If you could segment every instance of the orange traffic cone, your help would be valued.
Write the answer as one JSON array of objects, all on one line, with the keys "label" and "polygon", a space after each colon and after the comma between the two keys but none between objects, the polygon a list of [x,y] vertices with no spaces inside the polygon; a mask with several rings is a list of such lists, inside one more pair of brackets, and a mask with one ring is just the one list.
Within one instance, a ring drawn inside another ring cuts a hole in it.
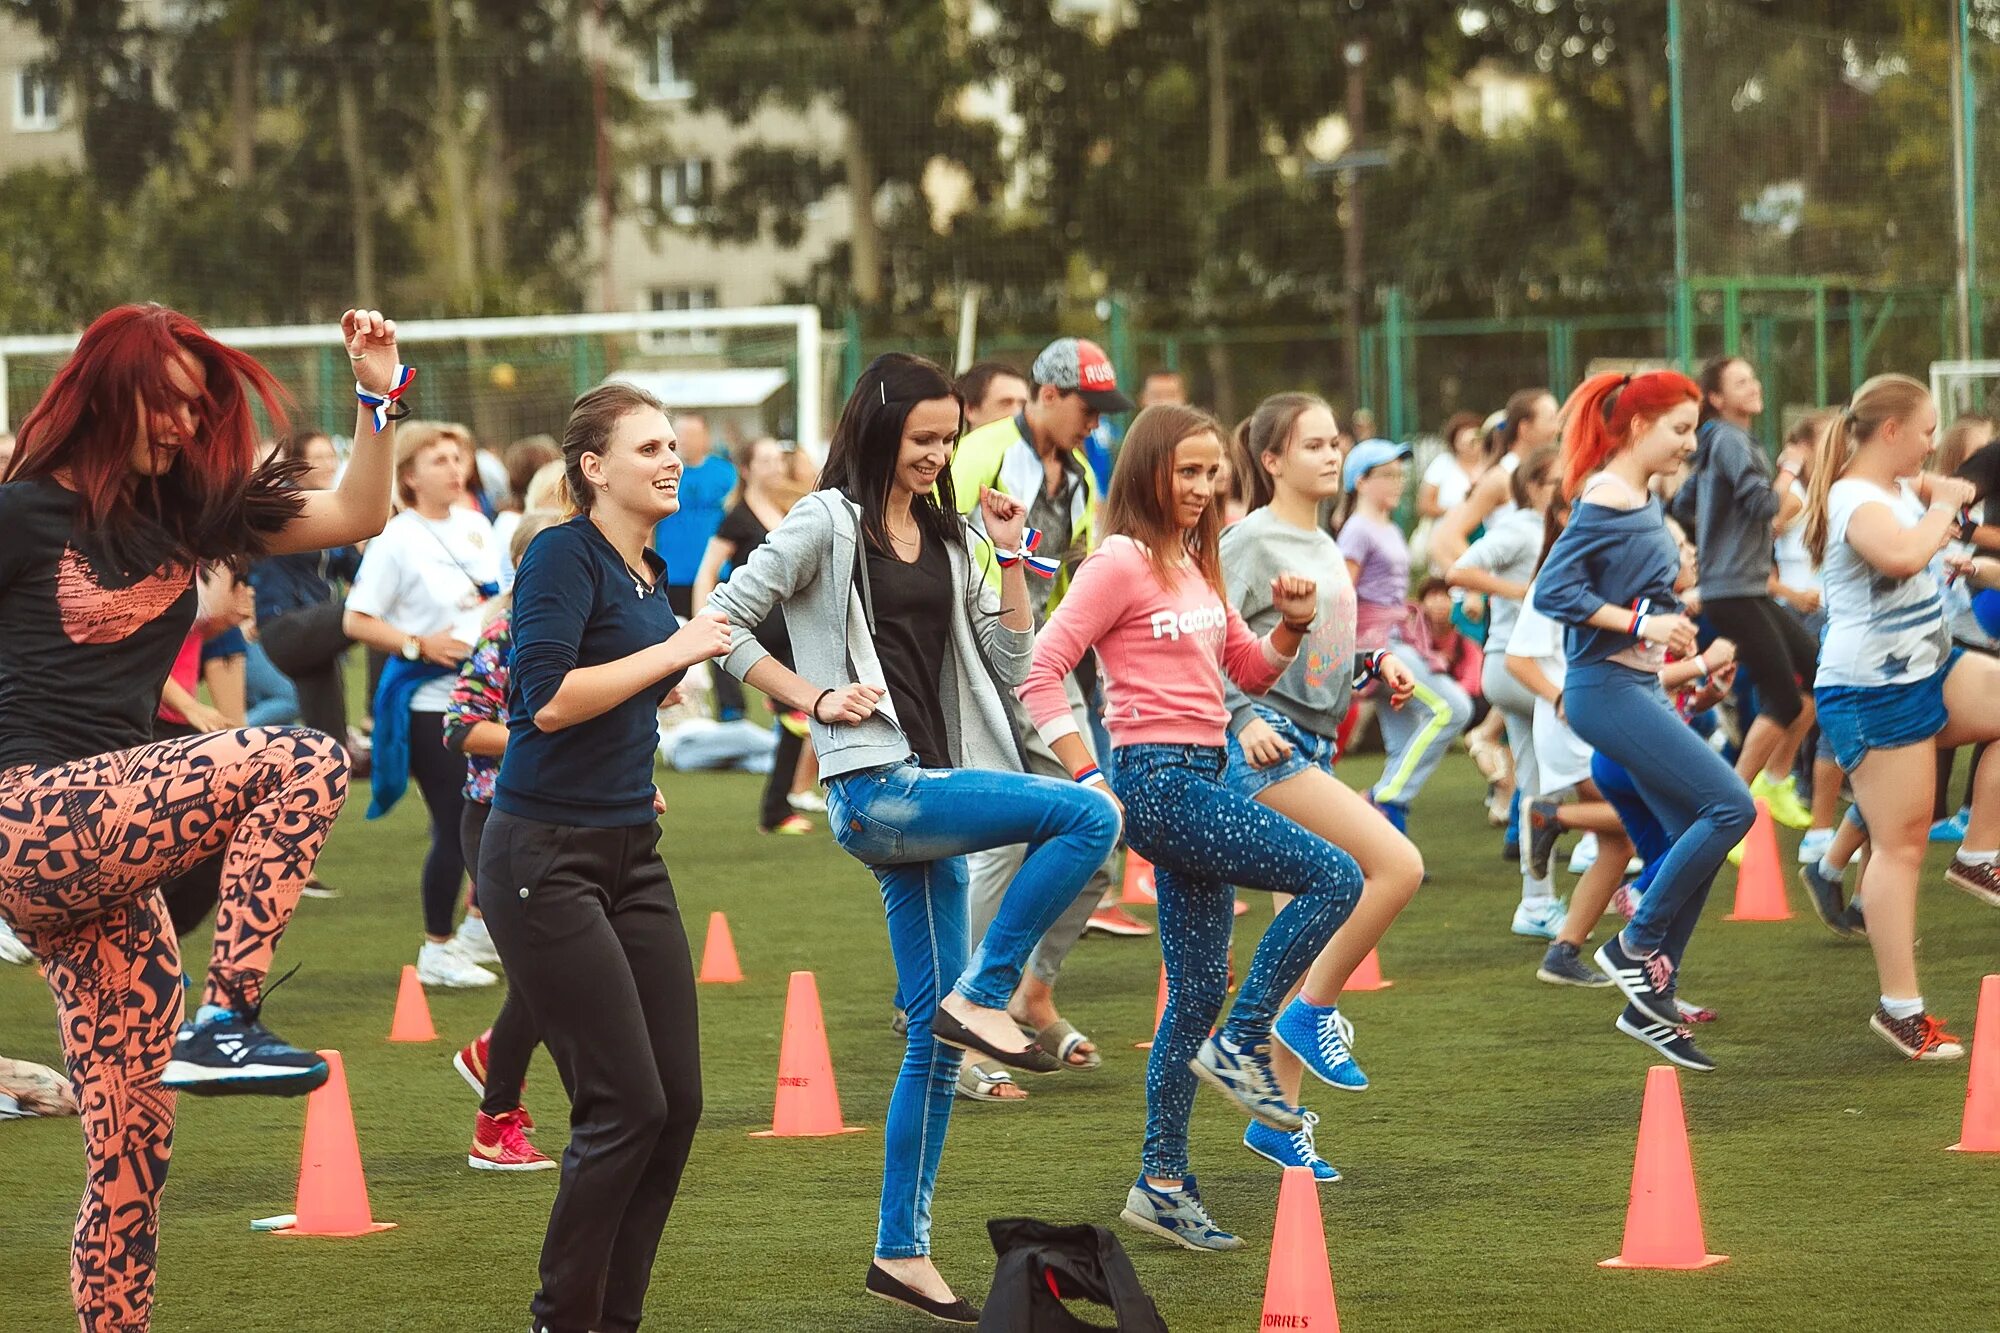
[{"label": "orange traffic cone", "polygon": [[[1152,1030],[1156,1035],[1162,1021],[1168,998],[1168,983],[1166,969],[1162,961],[1159,979],[1156,1004],[1156,1012]],[[1150,1050],[1155,1042],[1150,1038],[1135,1044],[1135,1048],[1141,1050]]]},{"label": "orange traffic cone", "polygon": [[1120,900],[1121,905],[1151,905],[1157,902],[1152,864],[1134,850],[1128,848],[1122,892]]},{"label": "orange traffic cone", "polygon": [[751,1137],[815,1137],[860,1132],[860,1127],[847,1127],[843,1124],[814,973],[794,970],[790,977],[781,1046],[773,1123],[771,1130],[753,1132]]},{"label": "orange traffic cone", "polygon": [[1268,1270],[1266,1291],[1260,1328],[1267,1330],[1304,1330],[1308,1333],[1338,1333],[1339,1324],[1316,1185],[1310,1167],[1284,1167]]},{"label": "orange traffic cone", "polygon": [[744,980],[725,914],[715,910],[711,915],[698,982],[712,984],[740,983]]},{"label": "orange traffic cone", "polygon": [[1963,1115],[1961,1139],[1951,1150],[1966,1152],[2000,1152],[2000,974],[1988,974],[1982,981],[1970,1061],[1967,1098]]},{"label": "orange traffic cone", "polygon": [[396,1225],[372,1220],[341,1054],[331,1050],[318,1052],[329,1063],[329,1080],[308,1096],[294,1224],[270,1233],[283,1236],[353,1237],[389,1229]]},{"label": "orange traffic cone", "polygon": [[1383,976],[1377,950],[1372,949],[1356,968],[1343,988],[1343,993],[1377,991],[1391,988],[1395,983]]},{"label": "orange traffic cone", "polygon": [[1756,800],[1756,819],[1746,839],[1743,858],[1738,870],[1734,909],[1725,919],[1735,921],[1787,921],[1791,916],[1786,899],[1783,872],[1773,820],[1765,801]]},{"label": "orange traffic cone", "polygon": [[1601,1261],[1600,1266],[1613,1268],[1698,1269],[1725,1262],[1728,1256],[1706,1253],[1677,1072],[1673,1065],[1655,1065],[1648,1070],[1622,1250],[1618,1257]]},{"label": "orange traffic cone", "polygon": [[398,996],[389,1037],[390,1042],[429,1042],[437,1040],[426,997],[415,966],[405,964],[402,969]]}]

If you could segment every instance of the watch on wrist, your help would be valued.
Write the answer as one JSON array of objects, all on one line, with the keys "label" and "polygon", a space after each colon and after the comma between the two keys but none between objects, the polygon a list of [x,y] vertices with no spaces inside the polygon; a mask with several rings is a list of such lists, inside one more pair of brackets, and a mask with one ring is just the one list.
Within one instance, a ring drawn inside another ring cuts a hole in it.
[{"label": "watch on wrist", "polygon": [[421,643],[417,636],[406,636],[401,649],[401,655],[405,660],[413,662],[420,660],[422,652]]}]

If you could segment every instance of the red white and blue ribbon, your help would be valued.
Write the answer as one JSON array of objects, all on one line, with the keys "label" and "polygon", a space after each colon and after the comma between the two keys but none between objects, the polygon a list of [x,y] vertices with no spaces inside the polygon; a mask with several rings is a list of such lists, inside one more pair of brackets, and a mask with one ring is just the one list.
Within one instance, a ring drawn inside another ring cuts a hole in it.
[{"label": "red white and blue ribbon", "polygon": [[1034,554],[1041,542],[1042,534],[1037,528],[1029,527],[1024,529],[1021,548],[1015,551],[995,550],[995,558],[1003,570],[1025,561],[1031,571],[1044,578],[1053,578],[1062,566],[1060,561]]},{"label": "red white and blue ribbon", "polygon": [[1355,661],[1355,673],[1351,683],[1354,689],[1359,690],[1382,678],[1382,662],[1388,655],[1387,650],[1378,649],[1357,654]]},{"label": "red white and blue ribbon", "polygon": [[416,372],[414,368],[399,364],[396,368],[393,387],[385,394],[377,394],[356,383],[356,396],[361,404],[371,408],[374,430],[379,434],[387,427],[387,406],[400,400],[414,379]]}]

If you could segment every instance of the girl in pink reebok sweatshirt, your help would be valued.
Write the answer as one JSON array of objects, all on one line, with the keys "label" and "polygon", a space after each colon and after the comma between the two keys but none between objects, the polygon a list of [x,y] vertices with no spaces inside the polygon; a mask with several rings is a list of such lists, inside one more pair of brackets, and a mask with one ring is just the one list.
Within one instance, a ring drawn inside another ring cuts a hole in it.
[{"label": "girl in pink reebok sweatshirt", "polygon": [[[1280,1093],[1270,1067],[1271,1024],[1286,995],[1355,906],[1363,880],[1353,857],[1226,785],[1224,672],[1248,693],[1263,694],[1291,664],[1318,608],[1314,581],[1286,572],[1271,579],[1271,598],[1282,619],[1265,637],[1254,636],[1222,593],[1215,486],[1224,432],[1207,414],[1184,407],[1153,407],[1136,418],[1121,449],[1105,511],[1106,541],[1083,565],[1038,640],[1021,696],[1045,741],[1082,783],[1105,783],[1076,732],[1061,683],[1086,651],[1095,647],[1103,668],[1107,724],[1113,743],[1111,790],[1123,806],[1129,845],[1153,863],[1169,995],[1147,1068],[1148,1122],[1140,1172],[1121,1215],[1131,1225],[1191,1248],[1227,1250],[1242,1244],[1209,1217],[1189,1168],[1187,1129],[1197,1077],[1214,1085],[1256,1119],[1287,1134],[1305,1129],[1304,1115]],[[1226,1025],[1210,1037],[1224,998],[1234,899],[1232,884],[1294,894],[1261,940]]]}]

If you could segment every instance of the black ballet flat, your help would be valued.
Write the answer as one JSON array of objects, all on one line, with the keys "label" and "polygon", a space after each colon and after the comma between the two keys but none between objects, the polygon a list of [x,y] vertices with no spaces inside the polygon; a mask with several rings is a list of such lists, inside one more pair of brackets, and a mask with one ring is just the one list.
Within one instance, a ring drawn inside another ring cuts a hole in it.
[{"label": "black ballet flat", "polygon": [[981,1316],[981,1310],[960,1297],[948,1303],[935,1301],[912,1289],[872,1262],[864,1284],[868,1293],[886,1301],[903,1305],[946,1323],[961,1325],[977,1325]]},{"label": "black ballet flat", "polygon": [[1013,1068],[1039,1074],[1056,1072],[1062,1068],[1062,1061],[1037,1042],[1031,1042],[1025,1049],[1018,1051],[1004,1051],[990,1044],[941,1007],[935,1010],[930,1026],[933,1038],[946,1045],[978,1054]]}]

